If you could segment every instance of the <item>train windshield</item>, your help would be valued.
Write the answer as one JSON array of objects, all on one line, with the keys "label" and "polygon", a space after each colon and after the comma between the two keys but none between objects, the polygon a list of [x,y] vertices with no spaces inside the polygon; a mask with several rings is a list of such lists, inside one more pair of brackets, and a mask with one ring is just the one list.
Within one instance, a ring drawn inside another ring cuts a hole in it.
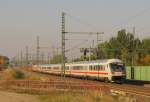
[{"label": "train windshield", "polygon": [[112,72],[121,72],[125,70],[124,67],[125,69],[124,64],[120,63],[111,63],[110,65]]}]

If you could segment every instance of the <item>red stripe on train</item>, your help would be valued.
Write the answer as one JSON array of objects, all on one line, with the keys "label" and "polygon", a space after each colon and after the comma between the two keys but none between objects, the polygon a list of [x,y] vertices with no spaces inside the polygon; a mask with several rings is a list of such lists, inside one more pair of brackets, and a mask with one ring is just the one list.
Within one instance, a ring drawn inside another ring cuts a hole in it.
[{"label": "red stripe on train", "polygon": [[[77,73],[75,74],[94,74],[107,75],[110,73],[106,72],[87,72],[75,71],[68,71],[66,70],[65,72],[73,74]],[[51,71],[54,72],[61,73],[61,71]],[[49,71],[48,69],[47,71]]]},{"label": "red stripe on train", "polygon": [[74,71],[67,71],[65,72],[75,73],[88,74],[99,74],[108,75],[110,73],[104,72],[86,72]]}]

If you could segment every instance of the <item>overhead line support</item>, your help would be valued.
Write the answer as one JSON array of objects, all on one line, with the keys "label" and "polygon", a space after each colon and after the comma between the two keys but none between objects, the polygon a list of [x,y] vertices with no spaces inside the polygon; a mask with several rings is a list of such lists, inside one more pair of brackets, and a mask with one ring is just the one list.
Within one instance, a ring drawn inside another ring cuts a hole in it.
[{"label": "overhead line support", "polygon": [[66,13],[62,12],[62,29],[61,27],[62,31],[61,30],[62,38],[62,64],[61,73],[61,77],[65,77],[65,32],[66,34],[65,29],[65,14]]}]

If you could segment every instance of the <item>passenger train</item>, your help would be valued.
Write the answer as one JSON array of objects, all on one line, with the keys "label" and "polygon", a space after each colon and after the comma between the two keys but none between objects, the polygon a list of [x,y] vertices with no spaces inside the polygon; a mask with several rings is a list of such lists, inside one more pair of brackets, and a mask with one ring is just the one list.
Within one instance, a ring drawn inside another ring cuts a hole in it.
[{"label": "passenger train", "polygon": [[[68,76],[72,76],[76,77],[93,79],[102,80],[106,82],[123,82],[125,78],[125,66],[123,62],[121,60],[117,59],[108,59],[104,60],[88,61],[74,62],[65,64],[65,75]],[[55,74],[60,75],[62,71],[61,66],[61,64],[45,64],[41,65],[33,65],[32,70],[35,71],[45,73]]]}]

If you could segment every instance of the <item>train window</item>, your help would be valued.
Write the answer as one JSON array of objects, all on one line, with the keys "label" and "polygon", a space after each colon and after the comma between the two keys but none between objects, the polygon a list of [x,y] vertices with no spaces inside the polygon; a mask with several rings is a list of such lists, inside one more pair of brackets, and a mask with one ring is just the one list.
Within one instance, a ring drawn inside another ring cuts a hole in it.
[{"label": "train window", "polygon": [[58,67],[53,67],[54,70],[58,70],[60,68]]},{"label": "train window", "polygon": [[104,70],[104,66],[102,66],[102,72]]},{"label": "train window", "polygon": [[105,66],[101,65],[98,65],[98,70],[103,71],[105,70]]},{"label": "train window", "polygon": [[100,64],[99,69],[101,72],[101,66]]},{"label": "train window", "polygon": [[92,70],[92,66],[90,66],[90,70]]},{"label": "train window", "polygon": [[97,65],[95,65],[95,72],[97,69]]},{"label": "train window", "polygon": [[96,68],[95,65],[93,66],[94,70],[94,72]]},{"label": "train window", "polygon": [[99,65],[97,65],[97,71],[99,71]]},{"label": "train window", "polygon": [[100,70],[100,65],[98,65],[98,70]]},{"label": "train window", "polygon": [[93,70],[93,66],[91,64],[91,70]]},{"label": "train window", "polygon": [[89,70],[91,70],[91,64],[89,67]]},{"label": "train window", "polygon": [[98,64],[96,67],[97,72],[99,69],[98,68]]},{"label": "train window", "polygon": [[97,65],[97,72],[99,69],[99,65]]},{"label": "train window", "polygon": [[92,66],[92,70],[94,70],[94,66]]},{"label": "train window", "polygon": [[75,70],[83,70],[83,66],[73,66],[72,69]]},{"label": "train window", "polygon": [[105,66],[103,66],[103,72],[105,70]]},{"label": "train window", "polygon": [[65,69],[68,70],[69,70],[69,66],[66,66]]},{"label": "train window", "polygon": [[112,71],[117,71],[117,72],[125,70],[124,69],[124,65],[120,63],[121,64],[117,63],[111,63],[110,66]]},{"label": "train window", "polygon": [[90,69],[91,71],[94,70],[94,66],[92,65],[90,65]]},{"label": "train window", "polygon": [[95,65],[95,72],[97,69],[97,65]]}]

